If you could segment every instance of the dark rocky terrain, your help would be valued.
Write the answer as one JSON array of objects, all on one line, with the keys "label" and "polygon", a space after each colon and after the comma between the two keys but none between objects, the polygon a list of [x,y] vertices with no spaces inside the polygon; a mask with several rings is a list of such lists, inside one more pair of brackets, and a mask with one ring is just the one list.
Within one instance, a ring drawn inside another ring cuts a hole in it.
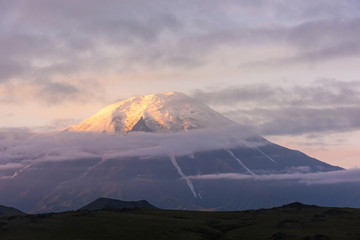
[{"label": "dark rocky terrain", "polygon": [[35,214],[0,217],[0,235],[2,240],[19,239],[70,239],[86,240],[93,239],[204,239],[296,239],[302,240],[319,239],[360,239],[360,209],[323,207],[298,203],[292,203],[285,206],[268,209],[250,210],[234,212],[214,212],[147,209],[112,209],[92,211],[86,210],[71,211],[58,213]]},{"label": "dark rocky terrain", "polygon": [[104,198],[99,198],[94,201],[80,208],[79,210],[88,210],[92,211],[96,210],[113,209],[135,209],[139,208],[146,209],[156,209],[156,207],[152,205],[148,202],[146,200],[132,201],[123,201],[114,199]]},{"label": "dark rocky terrain", "polygon": [[16,208],[8,207],[1,205],[0,206],[0,216],[8,216],[19,215],[23,215],[24,213],[17,209]]}]

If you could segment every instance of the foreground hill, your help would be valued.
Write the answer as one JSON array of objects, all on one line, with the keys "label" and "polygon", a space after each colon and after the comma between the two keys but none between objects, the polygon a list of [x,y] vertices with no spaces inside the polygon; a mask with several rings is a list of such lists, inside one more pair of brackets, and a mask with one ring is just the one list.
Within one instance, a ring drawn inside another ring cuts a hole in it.
[{"label": "foreground hill", "polygon": [[216,212],[182,211],[153,209],[117,210],[85,211],[87,210],[77,211],[10,217],[0,217],[0,235],[2,240],[13,239],[88,239],[194,239],[360,239],[360,233],[359,223],[360,217],[360,209],[320,207],[293,203],[284,206],[270,209],[250,210],[238,212]]},{"label": "foreground hill", "polygon": [[0,206],[0,216],[5,216],[20,215],[24,214],[24,213],[17,209],[16,208],[8,207],[1,205]]},{"label": "foreground hill", "polygon": [[156,207],[152,205],[148,202],[146,200],[132,201],[125,201],[113,199],[105,198],[99,198],[94,201],[80,208],[79,210],[89,210],[93,211],[93,210],[114,209],[134,209],[138,208],[151,209],[156,209]]}]

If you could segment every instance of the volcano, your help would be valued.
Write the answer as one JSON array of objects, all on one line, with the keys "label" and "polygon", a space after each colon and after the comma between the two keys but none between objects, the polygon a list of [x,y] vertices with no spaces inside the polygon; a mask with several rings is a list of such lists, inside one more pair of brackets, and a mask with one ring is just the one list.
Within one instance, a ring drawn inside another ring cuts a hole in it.
[{"label": "volcano", "polygon": [[[303,153],[274,144],[257,134],[227,118],[200,102],[181,93],[170,92],[158,94],[134,97],[109,105],[88,119],[77,125],[70,126],[60,132],[33,136],[20,143],[9,144],[7,150],[17,144],[29,145],[26,152],[17,152],[16,160],[19,167],[0,183],[0,203],[14,206],[32,212],[60,211],[79,208],[93,199],[104,197],[130,201],[145,199],[161,208],[180,209],[235,210],[252,208],[269,207],[295,201],[308,202],[318,205],[320,200],[328,199],[328,204],[342,205],[344,200],[343,196],[354,193],[350,191],[344,192],[342,197],[329,199],[328,195],[333,193],[333,188],[306,185],[293,176],[338,171],[343,169],[310,157]],[[277,176],[267,181],[263,181],[264,177]],[[346,191],[342,187],[339,192]],[[282,180],[285,175],[286,181]]]},{"label": "volcano", "polygon": [[66,131],[81,132],[99,132],[128,134],[128,132],[137,131],[165,133],[172,133],[182,131],[186,131],[194,129],[211,128],[217,128],[227,126],[235,125],[236,123],[216,112],[207,106],[181,93],[173,92],[143,96],[138,96],[115,103],[103,109],[88,119],[78,125],[72,126],[66,129]]}]

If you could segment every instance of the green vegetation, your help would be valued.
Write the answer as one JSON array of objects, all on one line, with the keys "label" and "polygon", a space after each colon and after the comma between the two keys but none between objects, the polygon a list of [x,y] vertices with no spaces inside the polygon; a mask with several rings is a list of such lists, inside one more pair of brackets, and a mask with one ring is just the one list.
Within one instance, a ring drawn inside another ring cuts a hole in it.
[{"label": "green vegetation", "polygon": [[296,203],[277,208],[231,212],[214,212],[184,211],[149,209],[122,210],[80,211],[31,215],[7,216],[0,217],[0,236],[1,240],[14,239],[34,239],[38,240],[45,239],[85,239],[175,239],[187,240],[196,239],[301,239],[360,239],[360,209],[338,208],[330,208],[311,206]]}]

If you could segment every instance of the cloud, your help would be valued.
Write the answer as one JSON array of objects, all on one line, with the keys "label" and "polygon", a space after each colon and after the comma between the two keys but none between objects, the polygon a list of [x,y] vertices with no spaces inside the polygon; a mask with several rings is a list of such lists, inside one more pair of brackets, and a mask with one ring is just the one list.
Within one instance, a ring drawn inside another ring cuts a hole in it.
[{"label": "cloud", "polygon": [[[145,160],[150,157],[165,157],[191,155],[195,152],[220,149],[229,149],[240,146],[248,147],[247,138],[254,135],[245,128],[230,128],[195,130],[170,134],[165,134],[134,132],[127,135],[112,135],[100,133],[85,133],[61,132],[42,134],[35,134],[25,131],[0,132],[0,152],[1,156],[0,163],[0,179],[5,179],[10,177],[15,173],[32,165],[33,164],[45,162],[76,161],[85,159],[104,158],[118,159],[120,161],[129,157],[136,157],[141,161]],[[234,173],[201,175],[190,176],[189,179],[214,180],[219,179],[242,180],[269,181],[293,181],[305,184],[331,184],[353,182],[360,182],[360,169],[354,169],[342,171],[310,173],[308,167],[294,167],[281,174],[271,174],[265,172],[261,175],[250,175]],[[253,140],[250,145],[254,145]],[[259,144],[265,144],[260,141]]]},{"label": "cloud", "polygon": [[15,127],[11,128],[0,128],[0,139],[5,139],[7,137],[16,133],[23,135],[27,135],[32,134],[30,129],[29,128],[21,127]]},{"label": "cloud", "polygon": [[75,87],[67,83],[51,82],[46,84],[40,91],[39,89],[39,94],[44,97],[47,101],[48,102],[53,103],[57,103],[57,102],[71,99],[72,100],[77,97],[78,93],[79,95],[79,90]]},{"label": "cloud", "polygon": [[262,134],[269,135],[296,135],[321,132],[337,132],[357,130],[360,129],[360,125],[358,120],[360,116],[360,109],[358,105],[360,101],[360,86],[358,82],[340,82],[333,79],[329,79],[320,81],[309,86],[296,86],[290,87],[274,86],[266,84],[257,84],[241,86],[235,86],[211,91],[197,90],[193,91],[192,96],[212,106],[230,118],[242,124],[251,126]]},{"label": "cloud", "polygon": [[334,107],[320,108],[322,109],[311,107],[293,107],[273,108],[267,109],[264,105],[262,108],[258,108],[247,110],[240,110],[228,112],[224,112],[228,117],[242,124],[251,126],[262,134],[265,135],[290,135],[313,134],[324,132],[342,132],[358,130],[360,129],[360,125],[358,121],[360,109],[359,107]]},{"label": "cloud", "polygon": [[16,132],[4,133],[0,134],[0,151],[2,158],[0,164],[10,162],[24,164],[46,161],[58,161],[75,160],[87,158],[101,158],[105,154],[112,158],[130,157],[135,156],[140,157],[178,155],[185,155],[192,154],[197,151],[202,151],[218,149],[226,149],[238,146],[247,146],[246,138],[254,135],[246,129],[240,128],[223,128],[217,129],[195,130],[170,134],[165,134],[134,132],[127,135],[111,135],[99,133],[76,133],[70,132],[38,134],[33,134]]},{"label": "cloud", "polygon": [[[252,79],[269,80],[255,67],[262,64],[270,69],[269,76],[277,77],[277,70],[290,63],[295,66],[312,61],[323,65],[325,61],[356,59],[359,54],[359,19],[354,12],[360,7],[358,2],[320,1],[307,2],[296,0],[290,4],[285,1],[257,1],[210,0],[205,4],[201,1],[175,1],[155,0],[150,2],[145,0],[125,1],[107,0],[103,2],[41,0],[28,1],[14,0],[10,2],[0,1],[0,103],[7,107],[2,111],[15,113],[13,117],[2,120],[3,124],[15,126],[26,125],[23,114],[29,114],[29,125],[46,125],[43,129],[53,129],[50,125],[53,114],[54,106],[59,106],[65,118],[87,118],[93,110],[82,111],[85,104],[89,107],[96,102],[108,103],[117,98],[135,94],[146,94],[170,90],[186,91],[193,86],[204,87],[208,81],[239,82],[248,77],[247,72],[257,75]],[[248,125],[262,134],[282,135],[332,131],[349,131],[358,129],[358,88],[350,86],[334,86],[323,83],[312,87],[292,87],[274,86],[270,84],[251,85],[211,91],[200,90],[196,92],[197,97],[241,124]],[[242,70],[237,67],[242,64],[247,67],[244,76]],[[333,75],[327,71],[313,75]],[[31,107],[39,111],[30,111]],[[296,80],[302,76],[295,75]]]},{"label": "cloud", "polygon": [[300,49],[308,49],[312,50],[327,47],[331,47],[340,43],[349,42],[357,42],[359,39],[359,33],[360,19],[357,19],[341,21],[333,19],[327,20],[311,21],[302,23],[292,28],[290,33],[288,36],[288,41],[296,45]]},{"label": "cloud", "polygon": [[205,175],[187,176],[191,179],[210,180],[217,180],[221,179],[232,180],[244,180],[267,181],[295,181],[299,183],[311,185],[314,184],[327,184],[350,183],[360,183],[360,169],[352,169],[350,170],[343,170],[327,172],[307,173],[295,172],[297,173],[292,173],[260,175],[248,175],[236,173],[210,174]]},{"label": "cloud", "polygon": [[3,170],[13,169],[17,169],[23,166],[22,164],[18,163],[7,163],[5,164],[0,164],[0,171]]},{"label": "cloud", "polygon": [[44,132],[55,131],[59,131],[60,129],[64,129],[69,126],[72,125],[74,125],[80,122],[82,120],[70,118],[60,118],[52,121],[50,124],[41,126],[35,126],[31,127],[31,130],[34,132]]},{"label": "cloud", "polygon": [[341,60],[354,58],[355,59],[359,59],[360,48],[359,39],[355,40],[344,40],[343,42],[335,43],[331,46],[323,46],[318,48],[312,49],[299,49],[297,54],[284,57],[275,57],[263,60],[242,63],[239,67],[242,68],[265,67],[267,68],[278,67],[289,65],[303,64],[316,63],[323,63],[339,59]]},{"label": "cloud", "polygon": [[13,78],[13,77],[18,76],[26,72],[27,68],[27,66],[25,66],[21,63],[20,62],[9,59],[5,59],[4,57],[0,57],[0,83],[3,82],[8,81]]},{"label": "cloud", "polygon": [[360,100],[360,82],[344,82],[333,79],[324,79],[318,81],[311,85],[307,86],[298,86],[296,85],[289,87],[277,85],[263,84],[241,85],[205,91],[200,89],[193,90],[192,97],[196,98],[208,104],[216,106],[227,105],[233,105],[247,103],[251,103],[271,105],[294,106],[323,106],[346,105],[356,105]]},{"label": "cloud", "polygon": [[[208,1],[205,7],[202,1],[180,1],[171,2],[160,0],[149,2],[144,0],[128,1],[118,1],[108,0],[102,3],[81,1],[61,1],[63,2],[36,0],[31,2],[15,0],[10,3],[2,3],[2,22],[0,34],[0,50],[12,66],[3,71],[2,81],[23,76],[36,75],[45,72],[51,75],[106,71],[116,68],[128,71],[134,68],[156,68],[173,67],[177,69],[192,68],[212,61],[215,54],[227,47],[234,49],[245,49],[249,46],[277,46],[281,44],[287,44],[310,56],[316,55],[326,57],[330,55],[322,52],[330,48],[332,57],[357,54],[349,50],[348,43],[356,44],[359,40],[359,21],[352,11],[358,7],[358,3],[353,1],[349,5],[333,1],[320,1],[315,3],[295,1],[290,5],[284,1]],[[306,57],[300,53],[292,57],[299,60]]]}]

